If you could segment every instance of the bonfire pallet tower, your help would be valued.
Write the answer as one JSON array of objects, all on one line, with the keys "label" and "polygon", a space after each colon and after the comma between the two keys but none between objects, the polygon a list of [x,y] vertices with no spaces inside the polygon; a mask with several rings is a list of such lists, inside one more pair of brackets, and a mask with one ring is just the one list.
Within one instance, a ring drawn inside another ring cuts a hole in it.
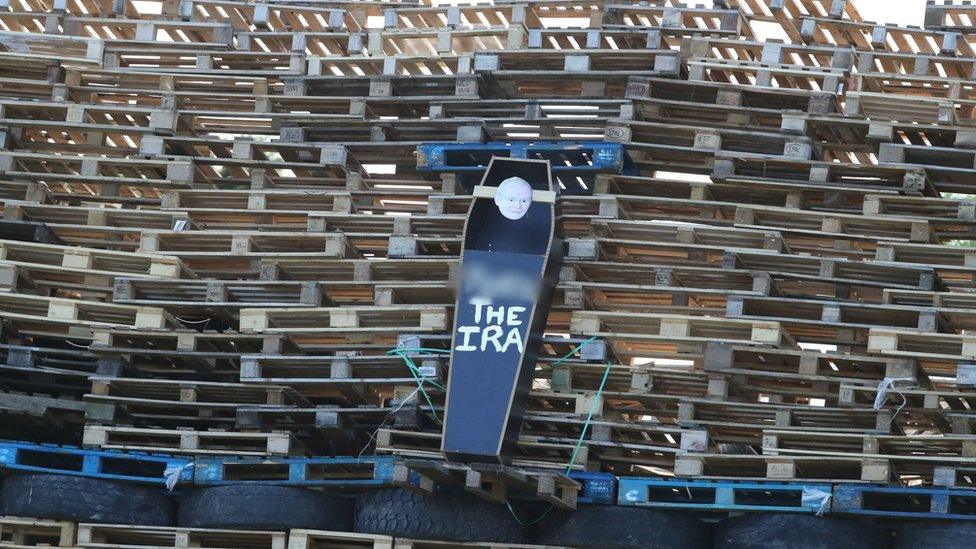
[{"label": "bonfire pallet tower", "polygon": [[[976,6],[928,3],[911,28],[863,20],[855,0],[717,0],[708,6],[677,2],[525,0],[451,6],[425,0],[0,0],[0,439],[0,475],[0,509],[34,518],[0,518],[0,541],[86,547],[97,543],[269,547],[439,547],[427,537],[517,543],[513,513],[544,543],[599,546],[610,522],[689,547],[707,543],[695,513],[765,510],[716,529],[716,544],[731,548],[760,522],[776,532],[851,525],[815,514],[856,516],[857,542],[877,541],[864,517],[971,519],[976,482],[976,191],[976,89]],[[447,403],[467,221],[487,195],[479,186],[493,157],[551,166],[551,208],[562,235],[558,264],[536,360],[523,363],[527,393],[492,460],[469,459],[441,435],[456,415]],[[384,516],[414,527],[417,516],[452,516],[435,530],[382,531]],[[941,530],[922,523],[899,532],[900,547],[918,547]],[[207,500],[251,502],[225,511],[238,521],[212,516]],[[98,504],[115,508],[115,526],[94,523]],[[339,488],[359,495],[357,514],[344,509]],[[621,476],[618,493],[593,473]],[[319,521],[283,513],[316,510]],[[576,505],[616,498],[620,505]]]}]

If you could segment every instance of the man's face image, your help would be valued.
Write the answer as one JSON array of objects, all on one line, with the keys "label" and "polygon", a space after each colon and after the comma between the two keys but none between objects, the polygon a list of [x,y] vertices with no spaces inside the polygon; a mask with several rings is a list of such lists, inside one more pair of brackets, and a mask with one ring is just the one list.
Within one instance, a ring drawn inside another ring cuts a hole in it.
[{"label": "man's face image", "polygon": [[494,201],[499,210],[504,217],[511,220],[517,220],[523,217],[530,207],[532,198],[532,190],[530,185],[525,180],[518,177],[512,177],[502,181],[497,190]]}]

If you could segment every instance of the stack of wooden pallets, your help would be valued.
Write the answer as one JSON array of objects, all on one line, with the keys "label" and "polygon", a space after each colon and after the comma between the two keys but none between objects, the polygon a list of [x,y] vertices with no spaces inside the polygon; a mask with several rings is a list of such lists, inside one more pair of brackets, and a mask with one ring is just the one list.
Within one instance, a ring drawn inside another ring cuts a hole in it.
[{"label": "stack of wooden pallets", "polygon": [[[471,188],[492,154],[546,158],[554,165],[567,250],[515,463],[528,467],[600,470],[619,474],[971,486],[976,465],[976,229],[975,30],[968,5],[929,5],[921,29],[864,22],[850,0],[730,0],[703,7],[675,2],[524,0],[454,6],[424,1],[232,0],[137,1],[5,0],[0,17],[0,405],[2,438],[199,455],[358,455],[375,452],[437,458],[450,327],[463,225]],[[606,360],[612,364],[606,388],[598,390]]]}]

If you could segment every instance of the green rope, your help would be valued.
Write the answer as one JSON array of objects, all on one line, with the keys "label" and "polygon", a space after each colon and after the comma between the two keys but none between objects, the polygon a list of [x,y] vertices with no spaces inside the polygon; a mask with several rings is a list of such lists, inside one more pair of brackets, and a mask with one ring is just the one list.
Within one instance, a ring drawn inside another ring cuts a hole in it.
[{"label": "green rope", "polygon": [[554,509],[554,505],[550,503],[547,509],[534,519],[528,522],[523,522],[518,516],[515,512],[511,505],[510,501],[506,498],[506,505],[508,510],[512,516],[518,524],[524,527],[533,525],[542,520],[546,516]]},{"label": "green rope", "polygon": [[[583,426],[581,434],[576,444],[570,459],[567,465],[566,474],[570,474],[580,451],[600,397],[603,391],[611,369],[612,363],[608,361],[599,387],[596,396]],[[528,522],[523,522],[517,515],[512,507],[510,502],[506,499],[506,506],[511,515],[517,523],[524,527],[533,525],[537,523],[547,516],[555,507],[551,502],[547,509],[534,519]],[[576,346],[561,358],[553,362],[553,367],[567,360],[576,352],[595,340],[598,336],[593,336]]]},{"label": "green rope", "polygon": [[[426,376],[406,353],[413,352],[427,352],[449,354],[450,350],[419,347],[391,349],[387,354],[400,356],[407,365],[425,399],[430,407],[435,419],[439,424],[444,425],[436,414],[432,401],[423,386],[425,381],[445,391],[444,386]],[[594,399],[583,425],[581,433],[576,443],[570,459],[567,464],[566,475],[570,474],[581,450],[582,446],[603,392],[612,367],[612,362],[608,361]],[[543,519],[555,507],[550,504],[549,508],[530,522],[523,522],[516,514],[510,503],[506,499],[506,505],[508,510],[519,525],[528,526],[536,523]],[[578,351],[598,338],[593,336],[577,345],[562,357],[553,362],[551,366],[556,366],[568,360]]]},{"label": "green rope", "polygon": [[566,474],[568,475],[572,470],[582,446],[584,440],[597,406],[598,405],[612,366],[612,362],[608,361],[600,384],[585,421],[579,438],[576,444],[571,457],[567,466]]},{"label": "green rope", "polygon": [[[386,354],[399,356],[407,366],[425,400],[430,407],[434,418],[438,424],[443,425],[434,408],[433,402],[429,394],[425,388],[423,383],[427,383],[441,390],[446,390],[446,387],[428,376],[421,370],[407,353],[433,353],[450,354],[450,350],[423,347],[403,347],[389,350]],[[562,357],[553,362],[553,367],[571,358],[575,353],[597,338],[593,336],[577,345]]]},{"label": "green rope", "polygon": [[567,360],[574,354],[593,341],[597,338],[597,336],[593,336],[582,342],[578,345],[569,351],[567,354],[553,362],[553,366],[558,365]]},{"label": "green rope", "polygon": [[450,351],[435,349],[411,348],[402,348],[389,350],[386,354],[394,354],[403,359],[417,384],[419,392],[421,393],[431,410],[431,413],[434,419],[439,425],[443,425],[442,421],[438,416],[433,401],[424,386],[425,381],[440,389],[445,390],[444,386],[425,375],[422,371],[406,353],[418,350],[440,352],[445,353]]},{"label": "green rope", "polygon": [[443,385],[426,375],[407,354],[408,350],[397,350],[389,354],[395,354],[404,360],[414,378],[427,382],[436,387],[443,390],[447,390]]}]

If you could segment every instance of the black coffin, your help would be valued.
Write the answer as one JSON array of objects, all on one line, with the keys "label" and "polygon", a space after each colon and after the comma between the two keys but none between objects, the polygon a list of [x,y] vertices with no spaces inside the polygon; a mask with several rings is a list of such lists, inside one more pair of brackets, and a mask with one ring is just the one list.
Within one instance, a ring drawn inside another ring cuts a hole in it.
[{"label": "black coffin", "polygon": [[524,403],[531,386],[540,341],[545,329],[549,305],[558,275],[563,246],[555,210],[555,195],[548,161],[499,158],[494,157],[481,182],[475,188],[465,227],[450,364],[442,450],[450,461],[509,463],[514,452],[523,416]]}]

